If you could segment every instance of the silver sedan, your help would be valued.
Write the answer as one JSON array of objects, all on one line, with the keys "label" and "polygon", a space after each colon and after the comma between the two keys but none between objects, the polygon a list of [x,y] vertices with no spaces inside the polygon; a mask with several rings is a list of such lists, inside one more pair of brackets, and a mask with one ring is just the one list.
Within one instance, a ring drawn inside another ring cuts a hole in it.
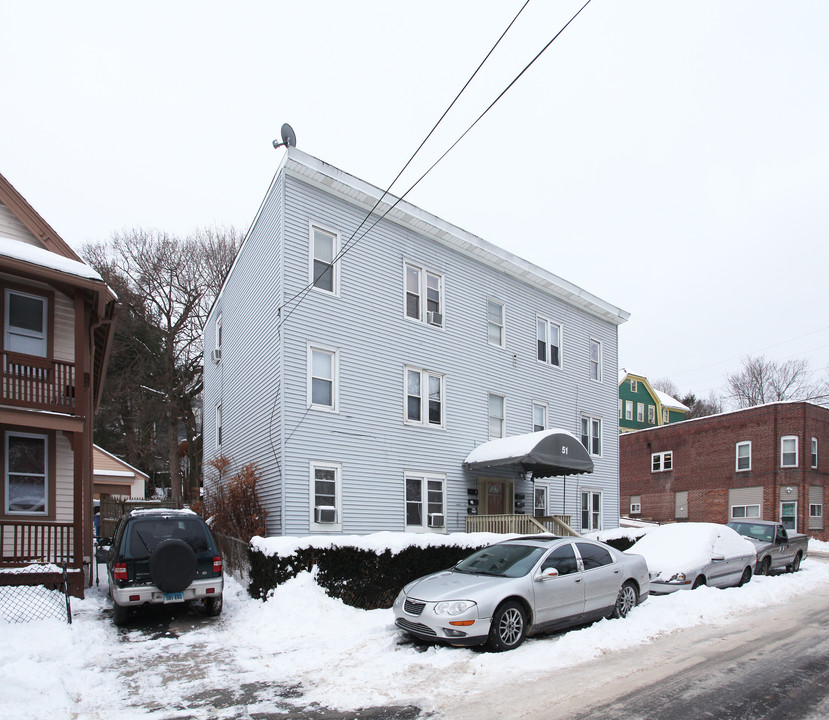
[{"label": "silver sedan", "polygon": [[487,644],[494,651],[510,650],[519,646],[528,635],[590,622],[605,617],[624,617],[649,594],[648,570],[644,558],[622,553],[601,543],[581,538],[546,536],[542,535],[509,540],[478,551],[448,570],[426,576],[406,585],[396,599],[393,608],[397,626],[418,639],[464,646]]}]

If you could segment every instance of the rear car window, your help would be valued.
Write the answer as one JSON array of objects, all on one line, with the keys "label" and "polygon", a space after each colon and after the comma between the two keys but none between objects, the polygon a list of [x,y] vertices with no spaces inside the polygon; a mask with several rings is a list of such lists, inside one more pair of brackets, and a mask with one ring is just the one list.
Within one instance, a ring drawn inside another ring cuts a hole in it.
[{"label": "rear car window", "polygon": [[148,557],[162,541],[170,539],[180,539],[190,545],[197,554],[207,551],[211,548],[205,525],[199,518],[148,518],[135,520],[131,523],[127,537],[127,544],[123,553],[136,558]]}]

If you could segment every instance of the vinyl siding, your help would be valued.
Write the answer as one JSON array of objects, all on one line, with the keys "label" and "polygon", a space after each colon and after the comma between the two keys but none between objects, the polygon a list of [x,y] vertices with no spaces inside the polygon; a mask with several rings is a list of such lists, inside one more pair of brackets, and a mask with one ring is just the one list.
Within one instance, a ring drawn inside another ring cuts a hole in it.
[{"label": "vinyl siding", "polygon": [[74,454],[68,440],[63,433],[56,433],[56,466],[55,470],[56,484],[56,510],[55,519],[59,522],[73,522],[74,494]]},{"label": "vinyl siding", "polygon": [[18,219],[4,203],[0,202],[0,236],[21,241],[39,247],[44,247]]},{"label": "vinyl siding", "polygon": [[[275,185],[212,314],[222,311],[224,340],[221,363],[206,362],[205,447],[214,437],[215,402],[222,397],[225,439],[222,450],[236,459],[261,458],[271,534],[301,535],[310,531],[310,461],[336,462],[342,466],[342,532],[346,534],[405,529],[405,473],[442,474],[446,479],[447,532],[464,530],[468,488],[476,488],[477,476],[466,472],[461,463],[475,446],[488,440],[487,394],[494,391],[507,397],[506,433],[510,435],[532,432],[532,401],[547,403],[549,425],[579,434],[583,413],[602,420],[602,454],[592,475],[567,478],[567,512],[579,523],[581,489],[601,490],[605,528],[618,524],[617,325],[396,222],[382,220],[344,256],[339,265],[339,296],[311,289],[286,319],[278,339],[273,330],[276,297],[288,301],[308,286],[310,261],[309,227],[315,223],[339,233],[341,247],[365,218],[366,209],[289,175]],[[405,366],[420,368],[444,375],[444,429],[404,424]],[[407,261],[443,276],[443,329],[407,319],[404,312],[404,269]],[[338,409],[335,413],[307,408],[308,346],[315,344],[338,350]],[[560,322],[563,328],[563,364],[559,369],[536,361],[536,314]],[[506,348],[492,347],[487,342],[487,298],[497,298],[506,307]],[[589,380],[589,338],[602,342],[602,382]],[[525,494],[526,512],[532,513],[532,484],[517,477],[515,492]],[[278,370],[276,346],[285,357],[282,386],[275,385]],[[281,246],[284,268],[262,251]],[[204,339],[208,354],[213,345],[213,324],[209,321]],[[554,492],[564,484],[560,478],[552,480],[552,508],[559,513]],[[272,456],[284,447],[280,463]],[[284,208],[284,216],[277,220],[276,208]],[[281,271],[285,289],[278,295]],[[277,506],[285,525],[275,518]],[[241,344],[244,357],[234,355]]]}]

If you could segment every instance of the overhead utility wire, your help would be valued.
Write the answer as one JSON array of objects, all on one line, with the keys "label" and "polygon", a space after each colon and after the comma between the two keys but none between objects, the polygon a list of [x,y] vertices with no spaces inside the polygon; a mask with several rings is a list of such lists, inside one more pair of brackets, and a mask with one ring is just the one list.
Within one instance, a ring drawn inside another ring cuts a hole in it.
[{"label": "overhead utility wire", "polygon": [[[529,3],[531,0],[526,0],[514,17],[489,51],[423,140],[405,164],[358,226],[328,266],[330,268],[344,255],[357,234],[410,165],[461,96],[465,91]],[[283,304],[283,308],[307,293],[314,285],[313,280]]]},{"label": "overhead utility wire", "polygon": [[[591,0],[587,0],[584,4],[537,54],[533,58],[478,117],[434,163],[381,215],[374,222],[359,238],[353,239],[357,231],[352,236],[348,242],[328,266],[332,266],[360,241],[406,197],[447,155],[477,124],[511,88],[591,2]],[[286,321],[299,304],[289,311],[280,321],[280,325]],[[307,294],[314,283],[310,283],[300,294]],[[368,215],[364,220],[368,219]]]}]

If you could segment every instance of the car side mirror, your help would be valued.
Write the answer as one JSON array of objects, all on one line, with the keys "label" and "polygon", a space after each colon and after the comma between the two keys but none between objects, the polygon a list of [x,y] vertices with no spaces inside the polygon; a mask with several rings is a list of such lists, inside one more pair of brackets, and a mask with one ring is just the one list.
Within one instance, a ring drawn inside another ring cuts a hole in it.
[{"label": "car side mirror", "polygon": [[559,576],[559,572],[556,568],[552,567],[544,570],[536,577],[536,581],[542,581],[549,578],[554,578]]},{"label": "car side mirror", "polygon": [[720,562],[725,560],[725,556],[721,555],[717,554],[719,555],[713,555],[711,559],[714,562]]}]

